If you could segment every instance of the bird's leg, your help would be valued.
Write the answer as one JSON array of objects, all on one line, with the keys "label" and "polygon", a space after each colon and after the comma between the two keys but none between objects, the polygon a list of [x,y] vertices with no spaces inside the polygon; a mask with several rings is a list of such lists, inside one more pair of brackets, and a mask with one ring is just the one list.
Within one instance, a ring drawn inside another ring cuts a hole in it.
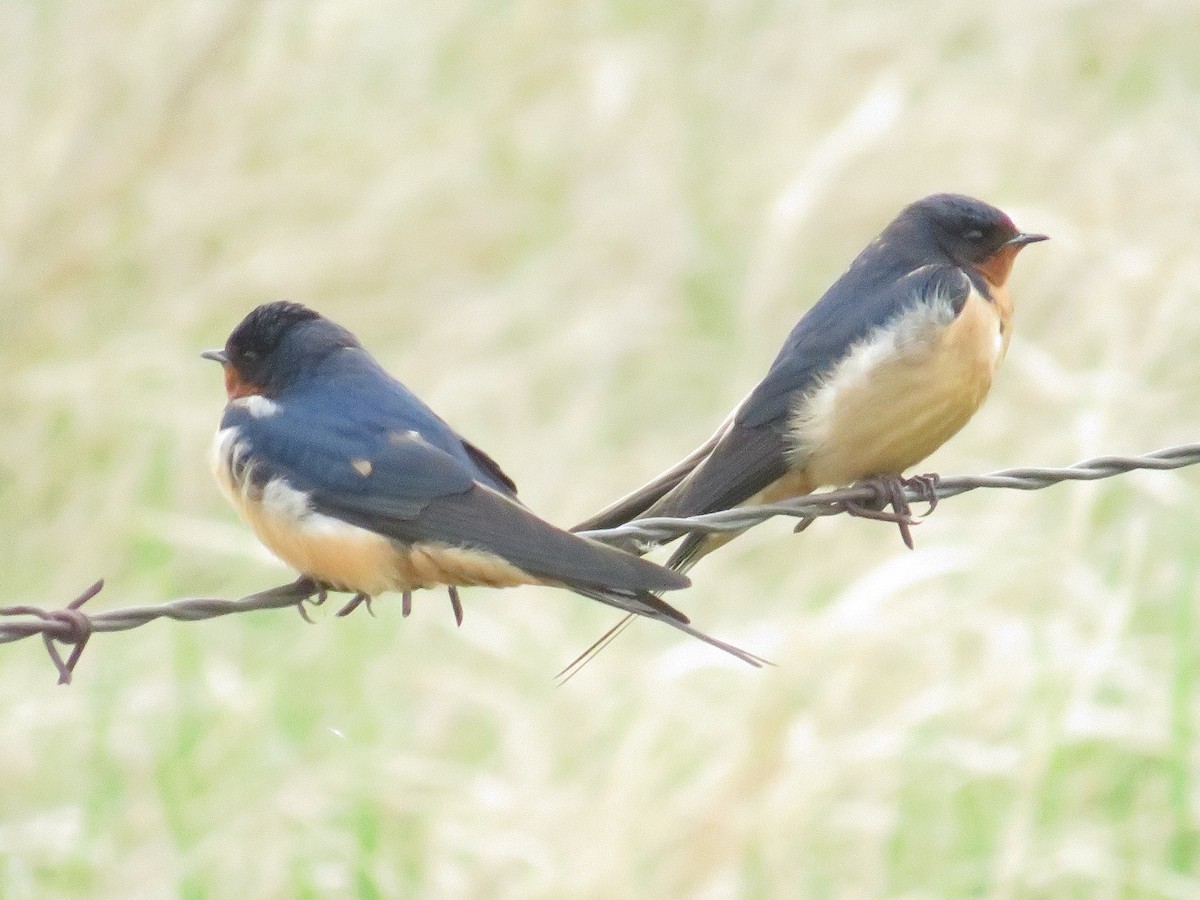
[{"label": "bird's leg", "polygon": [[338,617],[344,617],[348,615],[361,605],[365,604],[368,612],[373,618],[372,597],[364,592],[357,592],[335,615]]},{"label": "bird's leg", "polygon": [[[911,550],[914,546],[911,534],[911,526],[917,524],[917,520],[913,518],[910,505],[905,494],[906,482],[900,476],[892,474],[873,476],[856,482],[854,487],[869,488],[875,492],[875,497],[868,501],[843,501],[839,506],[850,515],[874,520],[894,523],[898,526],[903,542]],[[885,511],[888,506],[892,508],[891,512]]]},{"label": "bird's leg", "polygon": [[[851,515],[894,523],[898,526],[905,544],[910,550],[914,547],[910,528],[918,522],[913,513],[905,491],[910,490],[918,495],[918,500],[929,505],[922,518],[931,514],[937,506],[938,500],[937,489],[940,483],[940,476],[936,473],[927,473],[905,479],[897,475],[880,475],[858,481],[855,487],[869,487],[877,494],[871,501],[846,501],[840,506]],[[887,506],[893,508],[891,513],[885,511]],[[806,527],[807,523],[802,520],[801,525]]]},{"label": "bird's leg", "polygon": [[411,614],[412,606],[412,592],[407,590],[402,592],[402,617],[407,617]]},{"label": "bird's leg", "polygon": [[928,508],[921,518],[929,516],[936,508],[939,500],[937,492],[941,477],[938,473],[927,473],[910,477],[902,481],[903,486],[917,494],[920,501],[928,504]]},{"label": "bird's leg", "polygon": [[305,604],[320,605],[328,599],[328,586],[302,575],[294,584],[297,591],[310,591],[310,595],[298,601],[296,607],[302,618],[310,624],[315,624],[307,612]]}]

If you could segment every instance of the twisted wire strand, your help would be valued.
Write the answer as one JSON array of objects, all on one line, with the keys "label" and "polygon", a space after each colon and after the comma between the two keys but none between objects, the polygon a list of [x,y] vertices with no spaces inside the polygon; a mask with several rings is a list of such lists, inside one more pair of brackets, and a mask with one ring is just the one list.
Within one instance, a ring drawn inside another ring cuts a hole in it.
[{"label": "twisted wire strand", "polygon": [[[121,608],[92,614],[84,613],[81,607],[105,586],[101,579],[60,610],[27,605],[0,607],[0,645],[40,634],[59,673],[59,684],[68,684],[85,645],[93,633],[131,630],[160,618],[192,622],[251,611],[298,607],[315,597],[323,599],[323,591],[308,578],[231,600],[216,598],[183,598],[156,605]],[[690,518],[648,518],[613,528],[579,533],[597,540],[632,538],[664,543],[693,531],[707,533],[744,531],[779,515],[806,520],[848,512],[845,503],[879,500],[878,492],[872,487],[853,487],[847,489],[823,492],[776,504],[733,509]],[[1100,480],[1136,470],[1170,470],[1200,464],[1200,443],[1167,448],[1136,457],[1106,456],[1060,468],[1016,468],[985,475],[954,476],[940,479],[932,491],[939,500],[982,488],[1032,491],[1067,481]],[[917,491],[906,488],[907,499],[912,503],[929,497]],[[56,642],[73,648],[66,661],[61,658]]]},{"label": "twisted wire strand", "polygon": [[[49,654],[59,673],[58,684],[69,684],[76,664],[92,633],[131,630],[159,618],[168,618],[183,621],[199,621],[231,614],[293,606],[303,610],[302,602],[322,593],[316,583],[303,579],[233,600],[214,598],[185,598],[151,606],[128,607],[90,615],[82,612],[81,606],[104,588],[103,578],[84,591],[64,609],[49,610],[27,605],[0,608],[0,645],[36,635],[42,636]],[[74,648],[66,661],[62,659],[55,645],[56,641]]]},{"label": "twisted wire strand", "polygon": [[[628,538],[664,543],[691,532],[722,533],[743,531],[778,516],[808,519],[845,513],[848,501],[862,503],[880,499],[876,489],[867,485],[838,490],[821,492],[778,503],[738,508],[687,518],[658,517],[641,519],[613,528],[578,532],[582,536],[604,541]],[[1027,491],[1040,490],[1065,481],[1084,481],[1104,479],[1136,470],[1172,470],[1200,463],[1200,444],[1189,444],[1162,449],[1138,457],[1106,456],[1085,461],[1067,467],[1015,468],[989,474],[944,477],[937,481],[933,493],[940,500],[983,488],[1009,489]],[[907,487],[904,492],[908,502],[918,502],[927,496]]]}]

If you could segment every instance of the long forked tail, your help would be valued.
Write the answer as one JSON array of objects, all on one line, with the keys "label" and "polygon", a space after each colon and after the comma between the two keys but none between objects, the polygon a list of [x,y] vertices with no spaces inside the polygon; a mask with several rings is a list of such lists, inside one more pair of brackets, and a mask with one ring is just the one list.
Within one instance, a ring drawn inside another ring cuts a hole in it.
[{"label": "long forked tail", "polygon": [[[590,661],[636,619],[640,617],[637,613],[629,612],[614,626],[556,675],[556,682],[560,687],[580,672],[586,664]],[[672,617],[646,616],[662,621],[683,632],[725,652],[738,659],[756,668],[766,665],[774,665],[770,661],[729,643],[717,639],[697,629],[685,620],[681,621]],[[605,602],[609,602],[602,597],[575,587],[579,592]]]},{"label": "long forked tail", "polygon": [[560,686],[564,685],[576,675],[617,637],[633,622],[635,615],[628,613],[559,672],[555,675],[556,683]]},{"label": "long forked tail", "polygon": [[[606,648],[640,616],[635,612],[627,611],[626,615],[566,666],[556,676],[556,682],[561,686],[575,676],[602,651]],[[715,639],[693,628],[685,622],[679,623],[670,619],[663,619],[668,623],[709,643],[754,666],[773,665],[770,661]],[[696,535],[689,535],[681,549],[687,547],[692,550],[685,555],[671,566],[673,571],[684,574],[695,565],[705,553],[695,551],[702,543],[693,544],[689,540]],[[733,537],[719,541],[718,547]],[[681,555],[678,549],[675,556]]]}]

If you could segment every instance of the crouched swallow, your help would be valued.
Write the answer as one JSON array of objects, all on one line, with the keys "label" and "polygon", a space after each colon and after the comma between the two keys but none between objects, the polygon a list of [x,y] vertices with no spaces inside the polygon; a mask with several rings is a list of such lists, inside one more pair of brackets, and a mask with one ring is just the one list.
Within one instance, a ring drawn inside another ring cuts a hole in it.
[{"label": "crouched swallow", "polygon": [[758,666],[758,658],[697,631],[687,618],[655,594],[688,586],[688,578],[623,551],[566,532],[537,517],[518,500],[514,483],[491,457],[461,437],[410,391],[384,371],[349,331],[298,303],[276,302],[257,307],[235,328],[224,347],[202,355],[223,364],[228,402],[213,446],[214,472],[222,491],[260,539],[280,559],[323,588],[356,593],[356,600],[388,591],[408,592],[429,587],[544,585],[562,587],[633,614],[657,619]]},{"label": "crouched swallow", "polygon": [[[808,493],[822,486],[839,486],[870,478],[898,479],[962,428],[982,403],[1010,343],[1013,303],[1005,286],[1015,257],[1025,245],[1048,239],[1045,235],[1020,232],[1002,210],[963,195],[937,194],[908,205],[859,256],[795,326],[768,372],[704,445],[654,480],[577,526],[576,532],[611,528],[638,518],[654,516],[688,517],[744,505],[776,502]],[[692,534],[685,538],[666,564],[682,571],[733,536]]]}]

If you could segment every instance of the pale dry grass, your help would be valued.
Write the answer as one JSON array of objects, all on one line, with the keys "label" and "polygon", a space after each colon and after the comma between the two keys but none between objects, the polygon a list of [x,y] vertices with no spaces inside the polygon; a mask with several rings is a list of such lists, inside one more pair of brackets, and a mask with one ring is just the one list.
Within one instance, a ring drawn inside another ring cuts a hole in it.
[{"label": "pale dry grass", "polygon": [[[533,508],[567,524],[694,447],[758,378],[794,320],[903,203],[934,190],[963,190],[1004,205],[1023,226],[1055,237],[1025,254],[1016,270],[1017,338],[988,405],[930,464],[948,473],[1061,462],[1197,439],[1200,266],[1194,261],[1200,197],[1200,14],[1190,2],[568,4],[123,3],[0,6],[0,372],[8,388],[0,402],[1,601],[62,601],[101,574],[111,581],[99,603],[122,604],[206,592],[240,594],[282,579],[210,485],[205,454],[222,399],[216,371],[196,358],[256,303],[281,296],[308,302],[356,330],[390,368],[510,469]],[[682,602],[701,626],[772,657],[778,668],[747,672],[664,629],[640,624],[562,691],[550,676],[613,618],[584,600],[548,591],[468,592],[466,625],[455,631],[443,597],[426,597],[403,623],[396,608],[312,627],[285,613],[99,637],[65,690],[34,643],[3,648],[0,697],[0,891],[4,896],[957,897],[1189,897],[1198,895],[1195,476],[1148,474],[1028,495],[982,493],[945,503],[906,553],[891,529],[859,521],[822,521],[800,538],[764,526],[703,563]]]}]

